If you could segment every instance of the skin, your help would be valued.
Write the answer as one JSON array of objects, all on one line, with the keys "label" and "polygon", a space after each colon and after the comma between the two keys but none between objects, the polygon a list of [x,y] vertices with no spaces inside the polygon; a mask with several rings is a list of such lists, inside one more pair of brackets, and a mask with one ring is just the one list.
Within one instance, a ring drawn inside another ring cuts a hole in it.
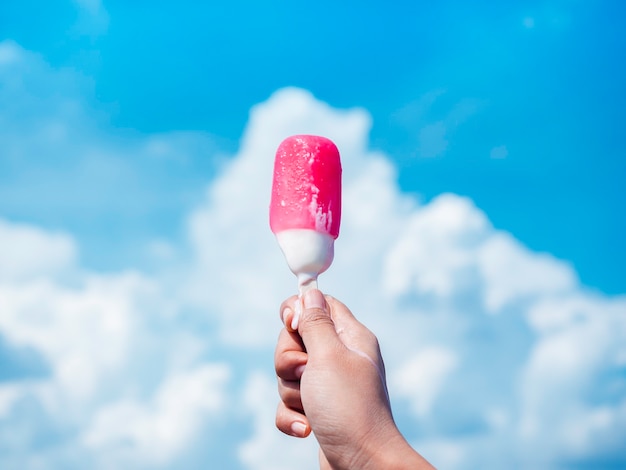
[{"label": "skin", "polygon": [[365,326],[358,322],[346,306],[330,296],[324,296],[318,289],[311,289],[303,297],[302,302],[295,296],[284,301],[281,306],[281,318],[286,326],[281,330],[275,353],[275,362],[280,400],[276,415],[276,424],[279,430],[289,435],[302,438],[313,432],[320,446],[320,468],[326,470],[357,469],[361,470],[386,469],[430,469],[434,468],[406,442],[393,421],[385,380],[384,366],[377,339]]}]

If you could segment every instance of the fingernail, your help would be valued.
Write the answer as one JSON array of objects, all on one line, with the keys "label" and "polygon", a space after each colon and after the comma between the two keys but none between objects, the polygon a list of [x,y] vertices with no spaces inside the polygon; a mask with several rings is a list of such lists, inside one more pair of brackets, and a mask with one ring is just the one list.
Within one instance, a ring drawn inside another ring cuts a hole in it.
[{"label": "fingernail", "polygon": [[307,426],[303,423],[297,421],[292,423],[291,427],[292,433],[296,436],[303,436],[305,435],[307,430]]},{"label": "fingernail", "polygon": [[304,363],[303,365],[297,366],[294,372],[297,379],[300,379],[302,376],[306,366]]},{"label": "fingernail", "polygon": [[293,310],[289,307],[285,307],[283,311],[282,310],[281,318],[284,324],[287,324],[287,322],[291,321],[293,313]]},{"label": "fingernail", "polygon": [[324,295],[318,289],[312,289],[307,291],[304,295],[303,303],[305,308],[315,308],[324,309],[325,305]]}]

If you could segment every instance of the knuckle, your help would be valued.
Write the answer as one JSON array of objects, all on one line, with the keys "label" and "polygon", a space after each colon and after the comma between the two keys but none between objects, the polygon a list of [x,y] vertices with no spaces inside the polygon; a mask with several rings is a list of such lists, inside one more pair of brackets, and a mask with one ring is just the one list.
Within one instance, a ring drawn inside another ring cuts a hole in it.
[{"label": "knuckle", "polygon": [[334,325],[330,317],[324,310],[320,309],[311,309],[306,311],[301,321],[303,327],[315,327],[319,326]]},{"label": "knuckle", "polygon": [[279,379],[278,383],[279,383],[278,389],[280,398],[284,403],[288,403],[300,400],[300,386],[298,382],[283,380],[285,379]]}]

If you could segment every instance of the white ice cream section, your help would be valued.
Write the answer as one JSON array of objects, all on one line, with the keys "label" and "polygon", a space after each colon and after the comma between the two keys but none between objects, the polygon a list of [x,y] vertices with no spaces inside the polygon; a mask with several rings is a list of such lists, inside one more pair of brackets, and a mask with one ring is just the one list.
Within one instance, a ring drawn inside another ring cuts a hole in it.
[{"label": "white ice cream section", "polygon": [[281,231],[275,235],[280,247],[284,254],[290,270],[297,276],[300,290],[306,290],[317,278],[319,274],[327,270],[333,261],[334,253],[334,241],[333,237],[326,233],[321,233],[314,230],[306,229],[293,229]]}]

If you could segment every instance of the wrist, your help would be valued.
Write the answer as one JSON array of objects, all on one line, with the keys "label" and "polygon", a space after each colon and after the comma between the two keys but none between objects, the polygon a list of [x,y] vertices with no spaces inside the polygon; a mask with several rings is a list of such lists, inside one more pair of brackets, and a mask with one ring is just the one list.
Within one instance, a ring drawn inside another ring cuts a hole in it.
[{"label": "wrist", "polygon": [[394,424],[392,429],[388,430],[384,439],[369,445],[362,457],[367,457],[357,465],[351,468],[357,469],[370,470],[407,470],[434,469],[422,456],[411,447]]}]

